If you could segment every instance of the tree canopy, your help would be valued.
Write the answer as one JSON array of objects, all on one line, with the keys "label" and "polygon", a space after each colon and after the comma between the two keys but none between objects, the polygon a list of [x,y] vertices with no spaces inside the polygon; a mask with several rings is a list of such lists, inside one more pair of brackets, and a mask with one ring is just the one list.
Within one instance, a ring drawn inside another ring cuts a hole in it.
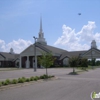
[{"label": "tree canopy", "polygon": [[53,58],[52,53],[50,53],[42,52],[42,56],[38,58],[39,60],[39,64],[46,68],[46,75],[48,75],[47,71],[47,67],[48,68],[52,65],[53,65],[55,59]]}]

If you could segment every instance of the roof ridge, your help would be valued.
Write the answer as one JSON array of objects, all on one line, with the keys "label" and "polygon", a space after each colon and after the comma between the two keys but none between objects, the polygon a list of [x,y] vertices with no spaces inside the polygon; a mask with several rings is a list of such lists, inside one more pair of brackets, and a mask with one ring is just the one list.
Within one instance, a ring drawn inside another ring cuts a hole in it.
[{"label": "roof ridge", "polygon": [[[60,48],[49,45],[46,46],[48,46],[61,50],[67,51],[67,50]],[[44,46],[45,46],[45,45],[44,44]]]}]

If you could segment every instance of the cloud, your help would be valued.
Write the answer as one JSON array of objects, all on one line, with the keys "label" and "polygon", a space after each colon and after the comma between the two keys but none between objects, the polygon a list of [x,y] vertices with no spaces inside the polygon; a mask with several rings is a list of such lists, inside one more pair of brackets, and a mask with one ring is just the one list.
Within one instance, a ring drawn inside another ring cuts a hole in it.
[{"label": "cloud", "polygon": [[94,35],[94,30],[96,27],[95,22],[93,22],[89,21],[88,24],[83,26],[80,32],[77,33],[81,36],[80,37],[81,41],[88,41],[88,42],[94,39],[95,33]]},{"label": "cloud", "polygon": [[0,40],[0,48],[2,51],[5,47],[5,41],[4,40]]},{"label": "cloud", "polygon": [[94,33],[94,28],[95,30],[96,26],[95,22],[89,21],[88,20],[88,24],[83,26],[81,30],[80,31],[76,33],[75,30],[76,29],[73,29],[65,25],[62,26],[62,30],[63,30],[62,36],[60,36],[54,44],[55,46],[59,46],[65,49],[70,51],[81,50],[87,50],[92,46],[90,45],[92,40],[95,40],[100,43],[100,33]]},{"label": "cloud", "polygon": [[10,48],[13,48],[15,53],[20,53],[21,52],[30,45],[32,44],[32,42],[27,40],[20,39],[16,40],[18,41],[14,40],[11,42],[6,44],[4,40],[0,40],[0,51],[7,52],[11,51],[10,50]]}]

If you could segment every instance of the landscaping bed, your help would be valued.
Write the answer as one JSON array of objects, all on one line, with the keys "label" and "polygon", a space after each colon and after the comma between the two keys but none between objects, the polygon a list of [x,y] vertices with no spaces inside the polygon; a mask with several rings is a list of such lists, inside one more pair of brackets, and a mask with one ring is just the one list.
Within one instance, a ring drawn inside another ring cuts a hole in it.
[{"label": "landscaping bed", "polygon": [[7,79],[4,81],[0,81],[0,88],[10,85],[10,86],[14,86],[16,84],[29,83],[30,82],[37,81],[43,79],[49,79],[55,77],[52,75],[53,76],[48,76],[44,74],[45,75],[39,76],[33,76],[29,78],[23,77],[16,79],[11,79],[13,80]]}]

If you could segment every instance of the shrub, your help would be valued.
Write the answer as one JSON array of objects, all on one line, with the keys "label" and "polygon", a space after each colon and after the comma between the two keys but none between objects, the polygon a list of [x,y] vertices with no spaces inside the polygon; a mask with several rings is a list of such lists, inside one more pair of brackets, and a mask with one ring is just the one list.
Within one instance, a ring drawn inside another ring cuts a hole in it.
[{"label": "shrub", "polygon": [[4,85],[13,84],[22,83],[32,81],[36,81],[40,79],[45,79],[54,77],[54,75],[50,76],[49,76],[45,74],[43,75],[39,77],[40,76],[33,77],[33,76],[29,78],[21,77],[23,78],[13,79],[12,81],[8,79],[4,80],[6,81],[1,81],[0,84],[0,86]]},{"label": "shrub", "polygon": [[81,67],[85,67],[82,69],[86,69],[88,66],[88,62],[86,58],[82,58],[84,59],[81,59]]},{"label": "shrub", "polygon": [[8,84],[10,84],[12,82],[8,79],[7,79],[4,81]]},{"label": "shrub", "polygon": [[44,79],[48,78],[48,75],[45,75],[45,74],[39,77],[42,79]]},{"label": "shrub", "polygon": [[31,78],[30,76],[30,81],[33,81],[34,79],[33,75]]},{"label": "shrub", "polygon": [[25,82],[23,78],[18,78],[18,83],[24,83]]},{"label": "shrub", "polygon": [[2,82],[0,82],[0,88],[2,86]]},{"label": "shrub", "polygon": [[26,82],[29,82],[30,80],[30,78],[26,78]]},{"label": "shrub", "polygon": [[44,79],[44,78],[43,74],[41,77],[40,75],[40,79]]},{"label": "shrub", "polygon": [[13,79],[12,82],[12,84],[17,84],[18,82],[18,80],[17,79]]},{"label": "shrub", "polygon": [[34,81],[37,81],[39,79],[36,77],[35,76]]},{"label": "shrub", "polygon": [[69,59],[69,63],[70,67],[74,68],[73,69],[73,74],[75,71],[75,67],[79,66],[78,65],[78,58],[76,57],[72,57]]},{"label": "shrub", "polygon": [[26,78],[24,77],[22,77],[23,81],[26,82]]},{"label": "shrub", "polygon": [[47,77],[49,76],[44,74],[43,77],[44,75],[44,79],[49,78]]},{"label": "shrub", "polygon": [[9,82],[5,81],[0,82],[3,84],[1,85],[8,85],[8,83]]},{"label": "shrub", "polygon": [[0,82],[3,84],[1,85],[4,85],[4,81]]},{"label": "shrub", "polygon": [[9,84],[6,80],[5,82],[4,80],[3,85],[8,85]]},{"label": "shrub", "polygon": [[35,76],[35,78],[37,78],[38,81],[40,78],[39,76]]}]

